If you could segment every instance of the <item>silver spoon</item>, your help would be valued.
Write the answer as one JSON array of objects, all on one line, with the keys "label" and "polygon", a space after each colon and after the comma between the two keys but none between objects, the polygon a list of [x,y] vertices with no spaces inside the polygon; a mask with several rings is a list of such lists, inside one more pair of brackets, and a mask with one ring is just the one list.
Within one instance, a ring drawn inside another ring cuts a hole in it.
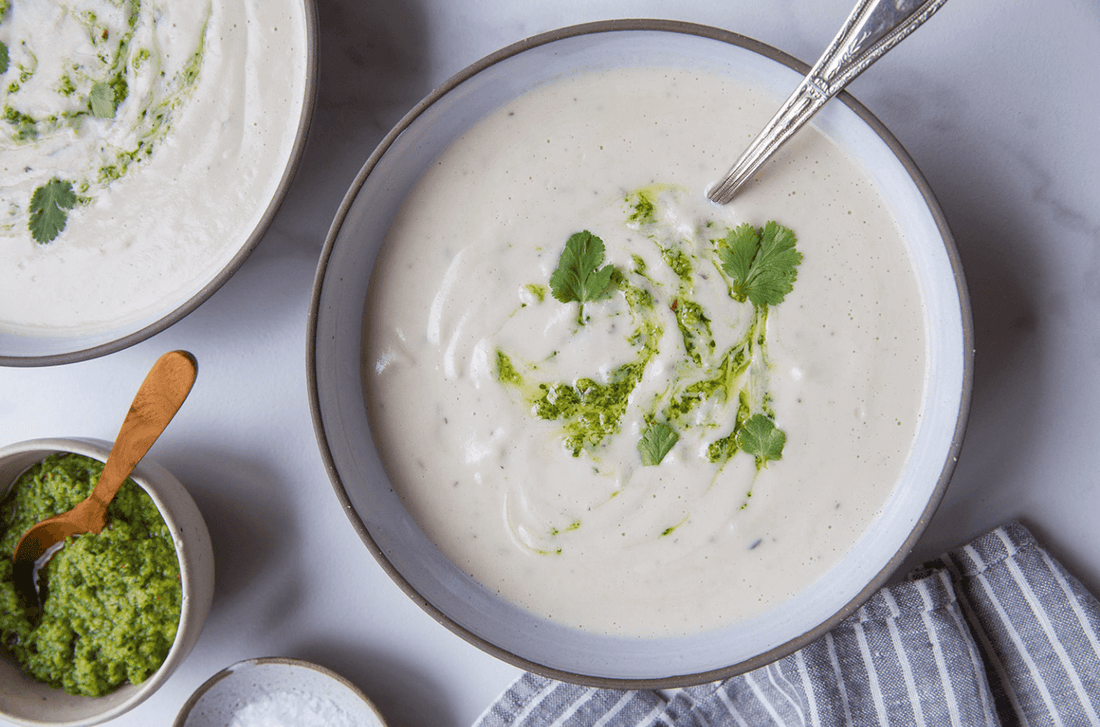
[{"label": "silver spoon", "polygon": [[944,4],[947,0],[858,0],[857,4],[830,45],[797,88],[723,179],[707,190],[707,197],[718,204],[729,203],[737,192],[766,161],[833,96],[919,26]]}]

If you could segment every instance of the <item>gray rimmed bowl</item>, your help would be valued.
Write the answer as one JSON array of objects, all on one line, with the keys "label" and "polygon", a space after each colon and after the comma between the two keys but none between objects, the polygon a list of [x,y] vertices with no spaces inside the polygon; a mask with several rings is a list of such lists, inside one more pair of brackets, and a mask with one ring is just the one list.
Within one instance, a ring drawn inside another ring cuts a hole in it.
[{"label": "gray rimmed bowl", "polygon": [[887,581],[913,547],[944,494],[960,448],[969,407],[972,375],[972,324],[965,283],[953,239],[936,199],[914,162],[881,122],[848,94],[842,94],[816,117],[814,124],[870,173],[907,236],[923,302],[928,341],[926,382],[921,422],[901,478],[876,520],[839,564],[808,589],[759,617],[690,636],[637,638],[588,633],[548,621],[499,598],[451,563],[407,514],[387,477],[383,459],[373,444],[361,377],[364,312],[373,264],[395,212],[428,166],[454,139],[496,107],[542,83],[578,72],[627,66],[672,65],[731,76],[775,98],[776,109],[808,71],[807,66],[761,43],[719,29],[671,21],[622,20],[575,26],[527,39],[489,56],[456,75],[417,105],[374,150],[349,190],[329,232],[316,276],[309,321],[307,361],[312,413],[320,449],[336,493],[369,551],[414,601],[450,629],[491,654],[520,667],[566,681],[625,688],[678,686],[715,680],[764,665],[809,643],[850,614]]},{"label": "gray rimmed bowl", "polygon": [[[318,68],[318,20],[315,0],[300,0],[305,37],[302,96],[293,100],[301,103],[292,145],[273,195],[262,203],[262,214],[248,235],[233,242],[236,251],[223,266],[204,278],[195,280],[185,288],[165,296],[157,309],[135,320],[120,321],[117,325],[106,325],[88,333],[46,330],[26,332],[15,332],[0,326],[0,366],[27,367],[64,364],[99,357],[134,345],[168,328],[195,310],[232,277],[257,246],[271,224],[287,194],[306,147],[317,96]],[[194,214],[200,215],[205,212],[199,208]]]},{"label": "gray rimmed bowl", "polygon": [[[99,697],[75,696],[33,680],[22,673],[8,654],[0,649],[0,718],[16,724],[43,727],[83,727],[102,723],[120,716],[144,701],[160,688],[189,655],[199,637],[212,602],[214,586],[214,556],[207,526],[191,496],[175,476],[147,456],[138,465],[131,476],[151,497],[172,534],[180,567],[183,598],[176,637],[163,664],[140,685],[124,684],[112,693]],[[51,454],[68,451],[106,462],[112,444],[102,440],[75,438],[45,438],[24,441],[0,447],[0,493],[6,493],[18,476]]]}]

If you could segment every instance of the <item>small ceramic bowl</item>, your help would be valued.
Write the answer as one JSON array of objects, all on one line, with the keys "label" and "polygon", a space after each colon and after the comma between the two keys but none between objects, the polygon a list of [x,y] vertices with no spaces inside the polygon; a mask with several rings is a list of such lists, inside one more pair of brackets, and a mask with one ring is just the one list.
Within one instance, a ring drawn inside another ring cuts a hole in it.
[{"label": "small ceramic bowl", "polygon": [[268,657],[242,661],[217,673],[200,686],[185,704],[174,722],[174,727],[228,727],[235,717],[247,724],[270,724],[264,718],[273,715],[295,724],[353,724],[359,727],[385,727],[385,722],[369,699],[350,682],[332,671],[311,662],[287,658]]},{"label": "small ceramic bowl", "polygon": [[[198,638],[211,605],[214,586],[214,560],[208,529],[194,501],[179,480],[164,468],[145,457],[130,477],[150,495],[172,534],[180,566],[183,597],[179,625],[174,643],[161,667],[140,685],[125,684],[110,694],[96,698],[70,695],[61,690],[40,683],[23,674],[6,652],[0,649],[0,719],[21,725],[77,727],[102,723],[115,718],[141,703],[160,687],[189,654]],[[31,440],[0,447],[0,491],[5,492],[20,474],[49,455],[59,452],[69,452],[105,461],[112,447],[108,442],[92,439],[51,438]]]}]

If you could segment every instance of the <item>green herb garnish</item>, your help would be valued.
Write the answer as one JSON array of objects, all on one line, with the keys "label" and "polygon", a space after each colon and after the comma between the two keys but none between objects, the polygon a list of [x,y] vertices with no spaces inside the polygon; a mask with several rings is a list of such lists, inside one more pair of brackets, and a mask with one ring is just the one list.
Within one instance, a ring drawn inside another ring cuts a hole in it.
[{"label": "green herb garnish", "polygon": [[679,439],[679,434],[666,423],[655,423],[648,427],[639,441],[637,446],[643,466],[652,466],[659,465]]},{"label": "green herb garnish", "polygon": [[601,298],[608,293],[614,268],[612,265],[603,265],[605,254],[604,242],[599,238],[587,230],[573,234],[569,239],[559,259],[558,266],[550,277],[551,292],[556,299],[564,303],[579,302],[578,323],[584,325],[584,303]]},{"label": "green herb garnish", "polygon": [[755,457],[758,470],[766,466],[767,462],[781,459],[786,437],[784,433],[776,427],[775,423],[770,417],[763,414],[756,414],[747,420],[737,435],[737,443],[741,450]]},{"label": "green herb garnish", "polygon": [[35,190],[30,200],[30,209],[29,228],[34,239],[41,244],[49,243],[65,228],[68,210],[72,209],[79,200],[73,190],[72,183],[55,177]]},{"label": "green herb garnish", "polygon": [[762,231],[747,223],[740,225],[717,244],[723,271],[731,278],[733,297],[739,301],[748,300],[757,306],[778,305],[792,288],[802,256],[795,248],[796,239],[793,232],[773,221],[768,221]]},{"label": "green herb garnish", "polygon": [[[12,205],[8,216],[22,215],[23,210],[31,211],[27,224],[35,241],[40,244],[52,241],[65,229],[67,214],[75,205],[89,204],[113,182],[147,161],[171,132],[175,116],[193,94],[201,67],[210,8],[192,46],[193,53],[171,62],[159,47],[138,47],[144,17],[152,24],[156,9],[145,0],[113,0],[120,13],[107,18],[88,11],[71,11],[68,21],[79,24],[94,52],[63,60],[59,76],[49,80],[49,93],[29,104],[19,95],[28,91],[28,79],[41,72],[32,41],[48,44],[48,38],[31,38],[7,48],[0,43],[0,70],[6,95],[0,107],[0,126],[11,141],[22,144],[43,143],[58,135],[89,134],[83,125],[88,118],[98,118],[107,124],[120,122],[124,103],[132,104],[134,113],[127,115],[126,144],[102,144],[79,166],[66,173],[70,186],[66,189],[62,180],[49,181],[48,170],[29,184],[25,197]],[[10,0],[0,0],[0,19],[10,13]]]},{"label": "green herb garnish", "polygon": [[92,115],[98,118],[113,118],[116,112],[117,104],[115,97],[115,90],[108,83],[100,81],[94,84],[91,89],[89,95],[89,107]]},{"label": "green herb garnish", "polygon": [[[782,459],[786,436],[777,425],[768,384],[767,326],[770,307],[780,304],[793,287],[802,258],[792,231],[770,220],[761,229],[748,224],[714,233],[710,222],[700,228],[713,245],[699,245],[696,238],[659,210],[660,195],[666,188],[653,185],[625,196],[624,225],[653,242],[655,256],[645,259],[636,253],[622,269],[605,263],[605,242],[587,230],[571,235],[550,278],[550,290],[557,301],[579,303],[578,325],[587,325],[584,303],[621,293],[633,326],[621,328],[625,341],[635,350],[632,358],[598,374],[556,381],[540,375],[542,362],[513,361],[504,350],[496,350],[496,379],[519,392],[533,417],[560,423],[562,444],[574,457],[589,456],[598,467],[608,442],[622,434],[624,419],[631,407],[637,408],[646,425],[636,445],[643,466],[659,466],[684,435],[693,440],[683,456],[694,453],[722,469],[738,452],[754,458],[757,476],[771,462]],[[663,389],[639,389],[661,341],[676,347],[678,342],[662,337],[669,310],[673,315],[684,347],[671,366]],[[729,295],[727,303],[706,308],[700,303],[698,286],[718,272]],[[614,306],[599,311],[613,331],[627,320],[622,309]],[[726,342],[730,325],[739,326],[733,343]],[[666,537],[688,519],[661,532]],[[750,485],[743,508],[753,493]],[[540,291],[526,287],[538,299]]]}]

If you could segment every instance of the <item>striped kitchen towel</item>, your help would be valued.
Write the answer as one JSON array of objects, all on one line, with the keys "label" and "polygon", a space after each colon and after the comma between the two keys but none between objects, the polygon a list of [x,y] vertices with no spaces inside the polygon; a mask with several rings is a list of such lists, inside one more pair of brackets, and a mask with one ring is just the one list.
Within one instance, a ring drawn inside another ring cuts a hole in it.
[{"label": "striped kitchen towel", "polygon": [[522,675],[480,718],[475,727],[805,727],[938,726],[983,727],[1100,725],[1100,602],[1037,543],[1023,525],[1011,522],[926,565],[904,582],[881,590],[851,616],[812,644],[767,666],[721,682],[665,692],[598,689],[563,683],[531,674]]}]

